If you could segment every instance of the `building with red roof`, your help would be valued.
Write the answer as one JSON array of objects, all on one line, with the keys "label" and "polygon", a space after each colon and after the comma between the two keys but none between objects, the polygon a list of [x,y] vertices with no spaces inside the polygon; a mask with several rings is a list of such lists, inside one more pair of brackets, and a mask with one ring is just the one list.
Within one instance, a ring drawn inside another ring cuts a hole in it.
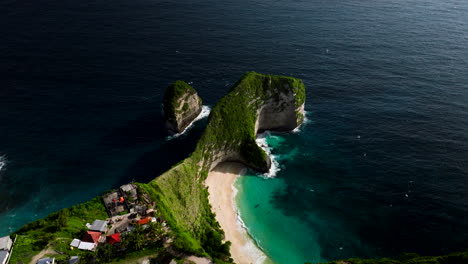
[{"label": "building with red roof", "polygon": [[109,244],[114,244],[119,243],[121,242],[120,237],[120,233],[116,233],[112,235],[108,235],[106,238],[106,242]]},{"label": "building with red roof", "polygon": [[100,232],[88,231],[87,231],[85,235],[83,237],[82,241],[87,242],[98,244],[101,234]]},{"label": "building with red roof", "polygon": [[140,225],[144,225],[151,221],[151,217],[146,217],[146,218],[139,220],[138,223]]}]

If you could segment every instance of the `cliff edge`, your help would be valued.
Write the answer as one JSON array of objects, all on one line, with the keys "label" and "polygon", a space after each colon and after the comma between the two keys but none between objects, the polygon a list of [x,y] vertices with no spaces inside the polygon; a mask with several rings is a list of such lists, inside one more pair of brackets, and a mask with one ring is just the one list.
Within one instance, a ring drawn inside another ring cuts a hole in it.
[{"label": "cliff edge", "polygon": [[240,162],[260,172],[267,172],[271,164],[270,159],[255,141],[257,133],[267,130],[282,131],[292,130],[301,124],[304,118],[305,87],[302,81],[291,77],[264,75],[253,72],[249,72],[242,77],[231,89],[227,95],[221,99],[211,112],[207,127],[199,141],[193,156],[203,154],[196,159],[201,161],[205,170],[211,170],[222,161],[233,161]]},{"label": "cliff edge", "polygon": [[[301,80],[289,77],[266,75],[251,72],[244,75],[215,106],[212,110],[205,130],[201,136],[192,154],[161,175],[146,184],[136,183],[142,200],[152,204],[160,219],[164,219],[169,226],[166,231],[169,232],[159,257],[170,256],[181,257],[191,255],[209,257],[214,263],[221,264],[234,262],[230,255],[230,242],[224,241],[224,233],[216,219],[208,200],[208,191],[204,183],[209,171],[222,161],[235,161],[240,162],[253,169],[263,172],[268,171],[271,161],[264,151],[256,143],[256,134],[265,130],[285,131],[294,129],[304,121],[305,86]],[[51,244],[56,237],[62,239],[66,231],[69,238],[74,237],[84,223],[97,219],[107,219],[107,212],[100,196],[87,203],[51,214],[44,220],[39,220],[27,225],[14,233],[20,235],[21,239],[15,246],[14,257],[18,260],[29,259]],[[175,132],[183,131],[201,111],[201,100],[194,89],[182,81],[176,81],[167,88],[164,100],[164,109],[168,127]],[[97,252],[79,252],[85,263],[93,262],[85,260],[102,258],[101,254],[117,247],[100,247]],[[123,238],[122,243],[131,243],[132,237],[141,243],[137,247],[128,248],[131,252],[141,250],[147,243],[140,238],[149,237],[141,234],[139,230],[136,234]],[[106,254],[108,260],[118,256]],[[155,254],[148,251],[140,254]],[[29,252],[27,257],[23,252]]]},{"label": "cliff edge", "polygon": [[202,109],[202,101],[193,87],[182,81],[178,80],[168,86],[166,89],[163,101],[163,108],[166,121],[166,127],[171,131],[175,133],[180,133],[199,115]]},{"label": "cliff edge", "polygon": [[243,76],[213,108],[209,117],[207,126],[196,146],[195,151],[187,158],[160,176],[148,183],[146,187],[158,202],[158,207],[173,230],[178,230],[174,245],[183,251],[195,254],[206,254],[229,263],[229,246],[222,241],[224,233],[215,219],[209,203],[207,190],[203,183],[209,172],[218,164],[225,161],[233,161],[240,162],[253,169],[264,173],[269,170],[271,162],[266,153],[256,144],[256,134],[265,130],[272,130],[285,131],[294,129],[302,123],[304,119],[305,87],[302,80],[290,77],[267,75],[250,72]]}]

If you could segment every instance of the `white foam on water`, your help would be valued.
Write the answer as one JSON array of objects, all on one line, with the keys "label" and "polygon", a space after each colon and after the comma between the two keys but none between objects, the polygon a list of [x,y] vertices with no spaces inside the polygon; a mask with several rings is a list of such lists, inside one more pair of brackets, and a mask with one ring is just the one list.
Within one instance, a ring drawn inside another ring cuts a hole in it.
[{"label": "white foam on water", "polygon": [[200,113],[185,129],[181,132],[167,137],[166,140],[170,140],[174,138],[176,138],[182,135],[188,131],[192,126],[193,128],[194,123],[209,116],[210,112],[211,112],[211,108],[208,106],[203,105]]},{"label": "white foam on water", "polygon": [[304,119],[302,123],[291,132],[296,133],[302,132],[301,131],[301,130],[304,126],[310,122],[310,121],[307,117],[309,113],[308,111],[304,111]]},{"label": "white foam on water", "polygon": [[0,171],[1,171],[6,167],[7,159],[6,161],[6,156],[0,156]]},{"label": "white foam on water", "polygon": [[264,177],[267,178],[272,178],[276,176],[277,174],[281,169],[278,160],[278,156],[271,153],[272,148],[268,145],[267,140],[267,136],[271,135],[270,134],[269,132],[265,132],[265,133],[258,134],[257,137],[256,141],[257,145],[263,149],[270,159],[271,161],[271,166],[268,172],[261,175]]},{"label": "white foam on water", "polygon": [[[267,257],[259,245],[250,234],[249,230],[243,221],[236,203],[236,198],[238,191],[234,184],[232,186],[232,204],[234,208],[237,218],[236,222],[237,226],[236,227],[241,234],[245,237],[247,242],[241,249],[253,262],[253,264],[263,264],[267,258]],[[240,173],[240,175],[245,174],[245,170]]]}]

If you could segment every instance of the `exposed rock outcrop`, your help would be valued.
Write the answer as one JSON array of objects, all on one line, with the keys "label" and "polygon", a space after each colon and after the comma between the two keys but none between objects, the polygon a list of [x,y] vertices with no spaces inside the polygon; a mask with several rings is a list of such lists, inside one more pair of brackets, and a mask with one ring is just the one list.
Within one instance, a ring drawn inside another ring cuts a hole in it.
[{"label": "exposed rock outcrop", "polygon": [[166,88],[163,104],[164,113],[166,121],[166,126],[171,132],[178,133],[182,132],[200,113],[202,110],[202,101],[193,87],[182,81],[175,81]]},{"label": "exposed rock outcrop", "polygon": [[240,162],[253,169],[262,172],[266,172],[270,169],[271,163],[270,159],[263,149],[255,143],[257,133],[266,130],[277,130],[284,131],[294,129],[302,123],[304,118],[305,87],[301,79],[282,76],[265,75],[251,72],[244,75],[212,109],[205,130],[199,140],[193,153],[187,158],[149,183],[151,190],[157,193],[161,211],[167,213],[166,218],[175,219],[178,227],[194,237],[192,241],[198,241],[200,232],[207,232],[207,226],[212,227],[212,222],[206,222],[212,214],[209,208],[206,190],[203,182],[210,171],[221,162],[228,161]]},{"label": "exposed rock outcrop", "polygon": [[264,151],[256,143],[256,134],[265,130],[284,131],[292,130],[301,124],[304,118],[305,86],[301,80],[289,77],[257,74],[259,73],[251,72],[244,75],[219,102],[213,109],[205,132],[201,138],[194,153],[195,157],[199,153],[204,153],[200,160],[203,164],[203,169],[211,170],[223,161],[235,161],[240,162],[260,172],[267,172],[271,165],[271,161]]}]

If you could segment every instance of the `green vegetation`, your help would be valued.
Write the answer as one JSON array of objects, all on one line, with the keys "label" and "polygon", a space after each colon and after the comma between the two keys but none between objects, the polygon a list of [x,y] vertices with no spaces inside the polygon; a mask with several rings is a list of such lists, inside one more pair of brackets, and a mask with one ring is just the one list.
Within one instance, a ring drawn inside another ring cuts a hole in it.
[{"label": "green vegetation", "polygon": [[63,252],[70,252],[69,244],[74,237],[81,237],[85,224],[93,221],[96,219],[105,219],[108,217],[104,206],[99,196],[90,201],[68,208],[63,209],[55,213],[51,214],[44,219],[37,220],[24,226],[10,236],[19,235],[9,263],[16,263],[19,261],[26,263],[30,261],[33,256],[48,246]]},{"label": "green vegetation", "polygon": [[[222,156],[224,152],[236,153],[239,158],[250,167],[263,171],[268,169],[268,162],[267,155],[255,142],[256,133],[255,126],[258,111],[267,100],[275,100],[281,104],[281,94],[292,94],[297,106],[301,106],[305,99],[305,89],[301,80],[288,77],[264,75],[251,72],[244,75],[218,103],[212,110],[207,126],[192,155],[162,175],[147,184],[140,185],[154,200],[158,201],[158,210],[164,216],[175,236],[174,246],[181,251],[202,256],[210,256],[217,263],[232,262],[229,252],[230,243],[222,243],[224,233],[216,221],[208,200],[208,194],[203,182],[212,166],[216,155]],[[300,105],[296,100],[301,100]]]},{"label": "green vegetation", "polygon": [[402,254],[399,258],[395,259],[381,258],[383,259],[352,259],[336,261],[328,262],[328,264],[468,264],[468,249],[467,251],[454,253],[448,255],[440,256],[421,256],[414,253],[410,253]]},{"label": "green vegetation", "polygon": [[135,226],[134,231],[125,235],[122,239],[122,242],[119,246],[107,244],[97,248],[96,252],[84,251],[80,253],[80,263],[86,264],[89,263],[108,263],[112,261],[123,261],[149,255],[156,255],[159,253],[164,251],[164,246],[162,240],[165,234],[165,232],[162,227],[161,223],[149,223],[145,229],[139,225]]},{"label": "green vegetation", "polygon": [[[147,184],[138,183],[139,190],[157,203],[157,210],[170,226],[173,250],[179,253],[193,254],[212,258],[215,263],[233,263],[229,252],[230,242],[223,243],[224,232],[216,221],[208,200],[208,192],[203,183],[215,161],[225,158],[236,159],[255,169],[264,170],[268,168],[268,160],[263,150],[255,144],[255,125],[258,111],[266,101],[275,101],[282,107],[282,96],[293,96],[296,109],[296,123],[300,124],[305,116],[298,110],[305,101],[305,88],[301,80],[288,77],[264,75],[251,72],[244,75],[219,102],[213,109],[204,132],[191,156]],[[40,251],[48,247],[64,252],[61,256],[54,254],[58,260],[66,260],[69,255],[81,255],[80,263],[89,263],[92,258],[98,263],[130,263],[144,256],[150,256],[158,263],[172,259],[173,255],[164,249],[162,242],[162,228],[156,224],[150,224],[148,229],[137,228],[122,240],[121,249],[125,249],[124,253],[109,245],[98,248],[96,253],[73,251],[68,246],[72,238],[82,236],[85,224],[94,220],[107,218],[107,213],[99,197],[89,202],[56,212],[47,217],[24,226],[13,234],[18,236],[10,263],[27,262]],[[353,259],[329,262],[331,264],[468,264],[468,251],[437,257],[425,257],[414,254],[404,254],[398,259]],[[178,98],[187,94],[195,93],[194,89],[182,81],[175,81],[168,89],[164,98],[165,112],[173,117]],[[178,263],[185,263],[188,261],[178,259]],[[232,155],[226,157],[226,152]],[[189,107],[185,105],[181,109]]]},{"label": "green vegetation", "polygon": [[[269,160],[265,153],[255,142],[256,133],[255,124],[258,112],[266,101],[275,100],[280,106],[282,96],[286,96],[295,101],[296,108],[300,107],[305,99],[305,88],[301,80],[288,77],[264,75],[251,72],[246,74],[232,87],[230,91],[213,109],[206,128],[192,155],[147,184],[138,183],[139,190],[156,202],[157,211],[169,224],[173,241],[172,248],[178,252],[210,257],[216,263],[232,263],[229,250],[230,242],[223,243],[224,233],[215,219],[208,200],[208,192],[203,183],[216,160],[225,158],[236,159],[257,170],[264,171],[269,168]],[[107,218],[106,210],[98,197],[87,203],[49,215],[46,219],[36,221],[25,226],[16,232],[20,237],[17,248],[12,258],[12,264],[21,259],[24,263],[38,252],[48,246],[61,251],[68,255],[77,255],[67,247],[73,237],[81,237],[86,223],[94,220]],[[117,258],[124,259],[135,258],[144,254],[149,255],[162,251],[158,239],[150,240],[146,231],[142,232],[137,229],[122,241],[122,247],[127,249],[126,254]],[[194,89],[182,81],[175,81],[167,90],[164,99],[164,112],[173,117],[179,97],[196,93]],[[82,262],[87,263],[94,255],[99,263],[109,262],[116,253],[113,247],[105,246],[98,249],[96,253],[81,252]],[[298,116],[297,124],[303,121]],[[225,157],[228,152],[234,156]]]},{"label": "green vegetation", "polygon": [[[208,171],[214,158],[209,154],[225,150],[230,150],[241,154],[244,163],[249,166],[260,171],[264,171],[268,169],[267,157],[263,150],[257,146],[255,140],[256,136],[255,123],[257,116],[257,112],[266,101],[272,99],[276,101],[279,105],[281,102],[280,94],[286,94],[293,93],[296,104],[296,106],[301,106],[305,99],[305,87],[301,80],[295,78],[280,76],[263,75],[253,72],[249,72],[242,77],[231,89],[229,93],[219,101],[213,109],[204,133],[198,143],[195,151],[191,156],[198,160],[203,161],[204,169]],[[298,104],[298,100],[303,102]],[[299,125],[301,120],[297,120]]]},{"label": "green vegetation", "polygon": [[[163,101],[163,107],[165,115],[170,119],[175,119],[176,110],[178,107],[178,103],[180,99],[185,97],[188,95],[192,95],[196,93],[195,89],[183,81],[178,80],[168,86],[165,93]],[[188,110],[188,103],[182,107],[184,111]]]},{"label": "green vegetation", "polygon": [[[62,252],[63,254],[54,253],[45,255],[55,257],[58,263],[65,263],[72,256],[79,255],[81,259],[79,263],[90,263],[92,259],[96,263],[107,263],[112,260],[116,259],[124,259],[139,256],[148,255],[148,252],[154,254],[160,252],[164,249],[162,240],[166,234],[162,227],[161,223],[150,223],[145,230],[138,224],[134,231],[126,236],[122,237],[122,242],[119,247],[112,245],[106,245],[98,248],[96,252],[82,251],[75,249],[71,249],[69,245],[73,238],[81,238],[86,231],[85,223],[90,223],[97,219],[106,219],[108,216],[102,202],[100,196],[90,201],[85,203],[61,210],[46,217],[26,225],[14,233],[12,236],[19,235],[17,239],[10,262],[14,264],[20,262],[26,263],[30,262],[32,257],[39,253],[42,250],[48,248]],[[124,250],[117,251],[119,248]]]}]

